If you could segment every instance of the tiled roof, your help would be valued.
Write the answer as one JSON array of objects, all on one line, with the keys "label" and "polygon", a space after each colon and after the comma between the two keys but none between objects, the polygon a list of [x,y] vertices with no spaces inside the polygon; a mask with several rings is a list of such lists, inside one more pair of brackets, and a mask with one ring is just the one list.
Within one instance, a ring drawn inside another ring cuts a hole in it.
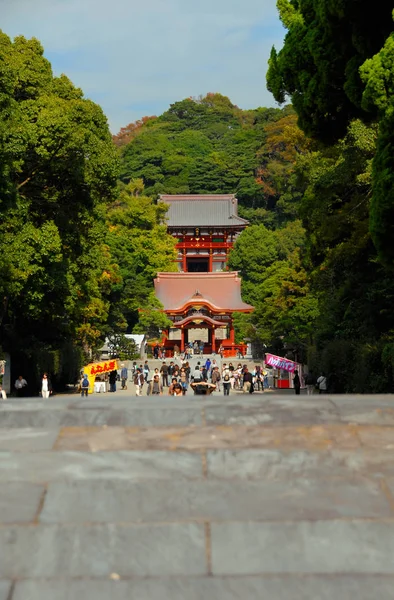
[{"label": "tiled roof", "polygon": [[206,301],[214,308],[229,311],[250,311],[254,307],[242,301],[241,294],[241,280],[236,272],[204,273],[165,273],[158,273],[154,282],[155,286],[156,295],[163,305],[166,311],[179,309],[189,302],[193,302],[198,305]]},{"label": "tiled roof", "polygon": [[160,195],[160,201],[170,205],[166,217],[166,222],[169,227],[178,227],[187,226],[200,227],[204,226],[239,227],[247,226],[248,222],[238,216],[238,202],[234,194],[220,195],[207,195]]}]

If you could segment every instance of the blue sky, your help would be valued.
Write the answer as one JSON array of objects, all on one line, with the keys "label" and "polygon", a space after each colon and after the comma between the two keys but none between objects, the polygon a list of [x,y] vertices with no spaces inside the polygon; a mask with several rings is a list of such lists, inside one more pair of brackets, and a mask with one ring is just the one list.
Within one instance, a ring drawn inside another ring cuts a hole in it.
[{"label": "blue sky", "polygon": [[230,97],[233,102],[242,108],[276,105],[265,85],[267,62],[272,44],[281,48],[284,31],[278,18],[275,0],[1,0],[1,29],[12,37],[21,34],[27,37],[37,37],[44,45],[46,57],[51,61],[55,74],[65,73],[87,96],[100,104],[107,116],[113,132],[145,115],[160,114],[172,103],[183,98],[213,92],[219,92]]}]

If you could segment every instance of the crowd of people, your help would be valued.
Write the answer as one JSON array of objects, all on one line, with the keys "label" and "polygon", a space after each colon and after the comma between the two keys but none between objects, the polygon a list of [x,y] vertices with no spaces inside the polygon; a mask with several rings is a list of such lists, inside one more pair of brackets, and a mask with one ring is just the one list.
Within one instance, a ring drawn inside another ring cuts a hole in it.
[{"label": "crowd of people", "polygon": [[[136,396],[142,396],[144,389],[147,395],[162,395],[183,396],[191,388],[195,394],[210,394],[215,391],[229,395],[231,390],[237,390],[245,393],[262,392],[269,387],[268,373],[261,366],[256,365],[251,372],[247,365],[239,363],[235,366],[232,362],[223,363],[220,367],[215,358],[207,357],[205,361],[198,361],[195,367],[191,367],[186,356],[181,356],[179,365],[175,357],[168,364],[164,359],[160,367],[150,368],[148,360],[138,366],[135,361],[130,370],[122,362],[120,373],[116,370],[105,374],[103,379],[95,378],[106,385],[103,391],[116,392],[117,381],[123,390],[127,390],[129,380],[133,383]],[[321,394],[327,393],[327,378],[323,372],[318,378],[310,372],[305,376],[305,384],[308,395],[314,394],[316,389]],[[47,373],[42,375],[40,395],[44,398],[48,398],[52,393],[52,385]],[[27,382],[23,376],[19,376],[14,384],[16,395],[20,397],[25,395]],[[79,388],[82,396],[87,396],[90,389],[90,384],[87,374],[83,372],[79,384]],[[301,382],[297,369],[293,376],[293,387],[296,394],[300,394]],[[6,393],[0,385],[0,398],[7,399]]]},{"label": "crowd of people", "polygon": [[[198,361],[193,369],[185,356],[179,365],[177,360],[163,361],[160,367],[151,369],[147,360],[142,364],[133,363],[131,371],[131,379],[135,387],[135,394],[140,397],[145,389],[148,395],[160,395],[164,393],[171,395],[185,395],[190,388],[197,394],[209,394],[214,391],[221,392],[225,395],[229,395],[231,389],[243,391],[245,393],[252,393],[256,390],[261,391],[269,387],[268,374],[258,365],[250,372],[247,365],[228,363],[224,363],[220,367],[215,358],[208,358],[204,361]],[[128,370],[124,366],[121,372],[122,389],[127,388]]]}]

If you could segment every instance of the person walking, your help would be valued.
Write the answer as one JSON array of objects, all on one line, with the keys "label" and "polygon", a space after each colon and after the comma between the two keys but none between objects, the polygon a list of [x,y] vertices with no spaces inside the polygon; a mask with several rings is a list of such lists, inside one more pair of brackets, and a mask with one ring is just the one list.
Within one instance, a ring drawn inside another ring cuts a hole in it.
[{"label": "person walking", "polygon": [[160,378],[158,374],[156,376],[155,374],[153,379],[150,383],[148,387],[147,395],[162,395],[163,393],[163,387],[160,382]]},{"label": "person walking", "polygon": [[252,373],[249,372],[247,367],[245,366],[243,369],[243,386],[242,384],[243,393],[251,393],[254,391],[253,388],[253,378]]},{"label": "person walking", "polygon": [[223,390],[224,395],[228,395],[230,394],[231,382],[231,372],[225,363],[223,366],[222,374]]},{"label": "person walking", "polygon": [[143,373],[145,381],[146,383],[150,379],[149,374],[150,376],[150,370],[149,365],[147,360],[145,360],[143,369]]},{"label": "person walking", "polygon": [[202,373],[200,369],[200,363],[197,363],[197,364],[192,374],[192,378],[194,383],[201,382],[203,379]]},{"label": "person walking", "polygon": [[48,377],[47,373],[44,373],[43,376],[41,386],[41,394],[43,398],[49,398],[49,397],[52,392],[52,387],[50,379]]},{"label": "person walking", "polygon": [[162,377],[162,384],[163,388],[164,386],[168,387],[169,386],[168,379],[168,373],[169,375],[167,363],[165,362],[164,361],[160,370],[160,373]]},{"label": "person walking", "polygon": [[87,397],[90,386],[90,381],[89,383],[88,375],[85,373],[82,378],[81,381],[80,385],[81,389],[81,397]]},{"label": "person walking", "polygon": [[269,389],[269,383],[268,372],[264,372],[263,376],[264,380],[263,378],[264,389]]},{"label": "person walking", "polygon": [[121,386],[122,390],[126,389],[127,391],[127,386],[128,370],[126,366],[122,363],[121,367],[121,376],[120,374],[121,380]]},{"label": "person walking", "polygon": [[204,365],[208,375],[209,375],[211,366],[211,361],[209,357],[206,360],[205,365]]},{"label": "person walking", "polygon": [[136,396],[141,396],[142,394],[143,385],[145,381],[142,371],[139,367],[136,371],[136,374],[134,378],[135,392]]},{"label": "person walking", "polygon": [[263,380],[262,375],[261,366],[257,365],[254,370],[252,374],[253,374],[253,381],[255,388],[258,391],[264,391],[263,388]]},{"label": "person walking", "polygon": [[307,395],[313,395],[316,383],[316,379],[315,378],[311,372],[310,372],[306,375],[305,382],[305,383],[307,387]]},{"label": "person walking", "polygon": [[220,392],[220,382],[221,378],[219,370],[220,369],[216,366],[212,371],[211,380],[213,382],[211,383],[216,385],[216,391]]},{"label": "person walking", "polygon": [[181,368],[180,377],[180,383],[182,387],[183,391],[184,396],[185,395],[188,388],[188,376],[186,371],[184,367]]},{"label": "person walking", "polygon": [[183,389],[180,383],[176,383],[173,390],[173,396],[184,396]]},{"label": "person walking", "polygon": [[27,386],[28,385],[26,380],[24,379],[22,375],[21,374],[15,382],[14,386],[18,397],[23,397],[24,395],[24,390]]},{"label": "person walking", "polygon": [[319,394],[323,394],[326,393],[327,389],[327,379],[324,373],[322,373],[320,377],[317,379],[317,383],[319,390]]},{"label": "person walking", "polygon": [[114,370],[110,372],[109,375],[110,392],[116,392],[117,371],[118,370]]},{"label": "person walking", "polygon": [[178,381],[176,377],[173,377],[171,381],[171,383],[168,388],[168,394],[170,395],[174,395],[174,389],[177,384],[178,386]]},{"label": "person walking", "polygon": [[296,395],[300,395],[300,393],[301,383],[299,375],[298,370],[295,370],[294,373],[293,382],[295,393]]}]

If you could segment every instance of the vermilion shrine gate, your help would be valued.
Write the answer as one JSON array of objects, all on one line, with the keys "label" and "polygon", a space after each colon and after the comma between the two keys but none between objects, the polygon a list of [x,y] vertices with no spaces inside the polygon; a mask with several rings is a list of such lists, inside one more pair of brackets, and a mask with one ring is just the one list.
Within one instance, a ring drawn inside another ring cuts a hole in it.
[{"label": "vermilion shrine gate", "polygon": [[234,195],[161,195],[160,200],[168,205],[167,220],[168,231],[177,239],[178,261],[178,273],[158,273],[155,283],[156,295],[163,305],[166,313],[173,323],[173,327],[164,334],[166,350],[171,352],[176,344],[183,351],[187,343],[197,341],[204,342],[204,353],[216,352],[222,345],[225,356],[234,356],[238,351],[245,354],[245,345],[235,343],[232,313],[237,312],[251,312],[253,307],[243,302],[241,296],[241,282],[237,272],[227,272],[227,258],[237,236],[249,223],[237,215],[237,200]]}]

